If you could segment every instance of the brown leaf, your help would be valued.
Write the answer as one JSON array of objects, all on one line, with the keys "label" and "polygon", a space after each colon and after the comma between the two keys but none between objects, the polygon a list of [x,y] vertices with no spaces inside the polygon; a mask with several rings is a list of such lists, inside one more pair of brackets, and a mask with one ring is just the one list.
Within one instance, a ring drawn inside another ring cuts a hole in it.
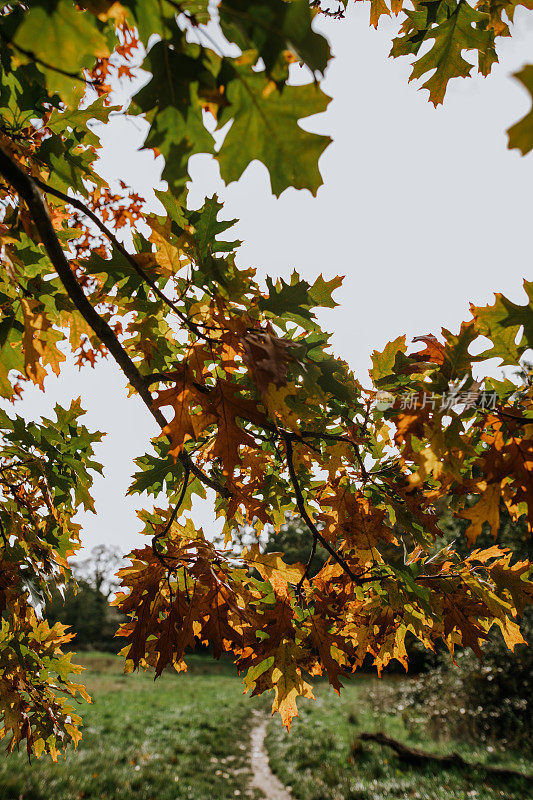
[{"label": "brown leaf", "polygon": [[475,504],[471,508],[463,510],[458,516],[462,518],[470,520],[470,524],[466,531],[466,536],[470,546],[474,545],[477,539],[481,534],[485,522],[489,523],[493,537],[496,538],[498,533],[500,521],[500,502],[501,486],[499,482],[487,484],[485,482],[478,484],[478,488],[483,488],[482,494]]},{"label": "brown leaf", "polygon": [[242,342],[245,354],[244,361],[250,370],[260,394],[264,394],[271,383],[278,387],[286,385],[288,365],[292,359],[290,351],[292,343],[262,331],[249,331],[242,336]]}]

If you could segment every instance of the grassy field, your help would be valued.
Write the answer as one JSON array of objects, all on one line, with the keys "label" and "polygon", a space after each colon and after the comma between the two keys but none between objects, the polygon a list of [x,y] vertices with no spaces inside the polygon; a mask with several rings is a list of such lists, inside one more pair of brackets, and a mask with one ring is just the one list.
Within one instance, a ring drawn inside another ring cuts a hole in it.
[{"label": "grassy field", "polygon": [[410,736],[404,725],[401,714],[393,708],[391,678],[382,680],[364,675],[346,686],[340,697],[324,685],[316,693],[318,701],[305,703],[294,728],[294,736],[285,736],[278,726],[270,725],[266,743],[272,769],[285,784],[291,787],[293,797],[299,800],[457,800],[522,800],[532,796],[533,787],[522,780],[487,782],[485,773],[442,769],[438,766],[409,768],[402,765],[391,749],[375,744],[357,742],[357,733],[364,731],[381,731],[407,744],[432,752],[458,752],[469,761],[509,766],[529,773],[533,773],[533,764],[519,754],[479,748],[457,741],[431,742],[423,729],[417,736]]},{"label": "grassy field", "polygon": [[122,675],[122,659],[105,654],[83,653],[74,660],[88,667],[83,679],[93,698],[93,704],[80,707],[84,722],[83,739],[76,752],[69,752],[66,760],[56,764],[43,758],[29,766],[23,753],[2,761],[0,768],[0,800],[225,800],[255,795],[246,793],[250,777],[248,751],[251,706],[249,697],[243,697],[240,683],[235,677],[231,664],[220,664],[198,657],[191,657],[188,675],[163,674],[156,683],[148,672],[127,676]]},{"label": "grassy field", "polygon": [[[260,799],[257,790],[250,790],[249,741],[252,709],[266,709],[266,700],[243,697],[241,685],[229,663],[218,664],[198,656],[191,658],[189,675],[164,674],[155,684],[150,674],[122,675],[120,658],[90,652],[77,657],[88,668],[84,678],[95,702],[83,709],[84,737],[76,753],[69,753],[67,760],[55,765],[43,758],[30,766],[22,753],[0,762],[0,800],[228,800],[236,797]],[[301,716],[287,737],[276,718],[270,724],[266,742],[273,770],[290,789],[292,796],[301,800],[461,800],[523,800],[530,795],[522,780],[503,785],[484,783],[484,776],[453,771],[402,769],[392,751],[366,743],[363,749],[353,746],[359,730],[379,730],[408,741],[400,715],[391,710],[386,683],[362,677],[348,686],[340,699],[324,684],[317,685],[317,702],[301,702]],[[440,745],[444,751],[455,750],[472,760],[511,764],[528,772],[533,770],[518,754],[482,751],[453,742]],[[424,741],[423,730],[417,740],[409,741],[438,749],[437,745]]]}]

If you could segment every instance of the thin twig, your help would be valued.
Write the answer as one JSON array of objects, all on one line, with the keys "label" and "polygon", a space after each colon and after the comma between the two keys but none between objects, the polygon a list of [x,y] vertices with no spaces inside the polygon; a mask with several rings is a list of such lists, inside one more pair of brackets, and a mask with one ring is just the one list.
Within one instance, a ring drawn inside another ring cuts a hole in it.
[{"label": "thin twig", "polygon": [[[98,313],[89,301],[71,269],[53,226],[44,200],[34,179],[25,172],[0,147],[0,173],[26,203],[34,221],[42,242],[67,294],[79,312],[100,340],[105,345],[160,427],[165,428],[168,422],[162,412],[154,406],[152,396],[146,384],[145,379],[122,346],[115,333],[108,324]],[[182,451],[178,457],[184,466],[188,469],[204,484],[225,497],[232,495],[227,488],[205,475],[197,466],[186,451]]]},{"label": "thin twig", "polygon": [[166,304],[197,337],[209,340],[208,336],[200,331],[198,325],[192,321],[161,291],[157,285],[138,264],[133,255],[129,253],[116,237],[91,209],[78,199],[65,194],[59,190],[49,186],[38,178],[33,178],[34,182],[46,193],[51,194],[77,209],[92,221],[127,261],[135,271],[148,285],[160,300]]},{"label": "thin twig", "polygon": [[44,68],[85,84],[86,86],[99,87],[102,85],[100,81],[92,81],[77,73],[67,71],[61,68],[48,63],[37,57],[34,52],[21,47],[0,32],[0,37],[4,42],[12,47],[20,53],[31,59],[34,63],[39,65]]},{"label": "thin twig", "polygon": [[286,446],[287,462],[290,478],[295,493],[297,505],[301,516],[309,527],[312,533],[332,557],[343,569],[346,573],[356,584],[360,583],[358,578],[345,561],[321,534],[311,519],[305,507],[305,503],[293,462],[293,445],[290,436],[284,436]]},{"label": "thin twig", "polygon": [[533,418],[521,416],[517,416],[506,411],[502,409],[495,409],[495,413],[506,417],[520,423],[527,424],[533,424]]},{"label": "thin twig", "polygon": [[0,516],[0,536],[2,537],[4,550],[5,549],[7,549],[8,545],[8,540],[2,520]]},{"label": "thin twig", "polygon": [[190,477],[190,470],[188,466],[186,466],[182,487],[179,498],[164,529],[158,533],[155,534],[152,539],[152,548],[155,555],[165,568],[167,568],[166,558],[159,550],[157,544],[160,539],[167,535],[171,528],[175,520],[179,510],[184,500]]},{"label": "thin twig", "polygon": [[351,439],[349,437],[335,434],[330,434],[326,432],[316,432],[307,430],[303,430],[297,434],[292,432],[288,434],[292,437],[291,438],[303,440],[306,438],[312,437],[325,440],[326,441],[334,441],[351,445],[353,447],[360,469],[362,477],[365,482],[368,480],[369,476],[363,461],[357,444]]},{"label": "thin twig", "polygon": [[195,27],[199,27],[199,23],[194,13],[193,13],[188,10],[184,9],[180,3],[175,0],[167,0],[168,3],[178,11],[178,13],[183,14],[191,24]]},{"label": "thin twig", "polygon": [[227,499],[231,497],[231,493],[228,488],[208,476],[199,468],[186,451],[182,450],[178,456],[184,467],[189,469],[192,474],[196,477],[206,486],[214,491],[221,496]]},{"label": "thin twig", "polygon": [[298,583],[296,587],[296,593],[299,595],[301,592],[303,584],[305,579],[309,579],[309,571],[316,553],[317,546],[318,540],[316,536],[313,531],[313,541],[306,565],[304,573]]}]

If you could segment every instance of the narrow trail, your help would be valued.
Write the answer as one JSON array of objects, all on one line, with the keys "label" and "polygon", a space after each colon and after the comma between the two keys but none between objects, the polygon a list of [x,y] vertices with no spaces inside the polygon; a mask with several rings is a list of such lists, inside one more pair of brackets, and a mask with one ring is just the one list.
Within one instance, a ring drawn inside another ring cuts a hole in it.
[{"label": "narrow trail", "polygon": [[262,713],[254,710],[254,726],[251,733],[251,766],[253,775],[252,778],[251,786],[260,790],[268,800],[291,800],[291,796],[286,788],[272,771],[270,767],[268,757],[264,743],[268,720]]}]

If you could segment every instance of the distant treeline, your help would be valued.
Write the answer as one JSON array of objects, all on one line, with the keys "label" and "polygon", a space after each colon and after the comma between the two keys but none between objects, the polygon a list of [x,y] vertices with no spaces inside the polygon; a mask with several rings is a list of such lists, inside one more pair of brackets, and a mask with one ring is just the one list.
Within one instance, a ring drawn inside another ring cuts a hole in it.
[{"label": "distant treeline", "polygon": [[45,614],[50,623],[60,622],[69,626],[75,637],[71,646],[77,650],[92,649],[113,652],[118,652],[126,642],[114,635],[124,618],[109,603],[117,587],[115,575],[122,559],[118,549],[104,545],[99,545],[93,549],[86,559],[72,564],[75,582],[68,586],[63,596],[56,590],[46,605]]}]

